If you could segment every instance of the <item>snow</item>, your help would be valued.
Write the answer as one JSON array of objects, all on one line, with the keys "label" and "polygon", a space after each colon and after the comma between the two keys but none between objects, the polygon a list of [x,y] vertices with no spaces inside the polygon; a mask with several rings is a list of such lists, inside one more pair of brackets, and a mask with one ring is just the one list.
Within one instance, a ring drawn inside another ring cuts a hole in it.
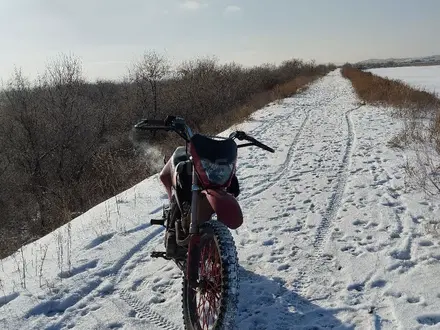
[{"label": "snow", "polygon": [[385,68],[381,68],[366,70],[374,74],[385,78],[396,79],[401,80],[413,87],[435,93],[440,94],[440,66],[415,66],[413,67],[403,67]]},{"label": "snow", "polygon": [[[304,93],[272,104],[256,112],[248,122],[237,126],[277,150],[274,155],[255,148],[240,149],[238,172],[242,193],[239,198],[245,215],[245,224],[233,232],[240,259],[240,296],[237,329],[403,329],[440,328],[440,290],[437,279],[440,271],[440,249],[438,237],[440,202],[428,199],[423,193],[406,185],[405,167],[408,156],[404,150],[391,149],[387,143],[401,129],[401,124],[390,116],[390,109],[360,105],[349,82],[336,70],[314,84]],[[162,204],[167,202],[165,192],[155,174],[130,189],[99,205],[47,236],[24,247],[14,255],[0,261],[0,329],[182,329],[181,294],[181,275],[174,263],[150,258],[150,251],[163,249],[163,229],[149,225],[149,219],[160,216]]]}]

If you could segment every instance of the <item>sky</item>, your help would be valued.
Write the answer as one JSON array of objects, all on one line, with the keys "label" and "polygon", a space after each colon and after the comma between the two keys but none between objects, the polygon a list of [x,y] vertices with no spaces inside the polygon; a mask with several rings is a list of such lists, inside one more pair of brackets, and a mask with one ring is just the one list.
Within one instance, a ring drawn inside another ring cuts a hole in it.
[{"label": "sky", "polygon": [[440,1],[434,0],[212,0],[0,0],[0,79],[4,81],[10,77],[15,67],[21,68],[26,76],[33,77],[42,72],[49,61],[61,54],[73,54],[81,59],[85,76],[88,80],[105,79],[119,79],[126,75],[131,64],[139,59],[145,51],[154,50],[164,54],[174,63],[199,57],[214,56],[221,62],[236,62],[248,66],[264,63],[278,63],[286,59],[297,58],[308,60],[313,59],[320,63],[332,62],[337,63],[352,62],[373,58],[408,57],[440,54],[440,18]]}]

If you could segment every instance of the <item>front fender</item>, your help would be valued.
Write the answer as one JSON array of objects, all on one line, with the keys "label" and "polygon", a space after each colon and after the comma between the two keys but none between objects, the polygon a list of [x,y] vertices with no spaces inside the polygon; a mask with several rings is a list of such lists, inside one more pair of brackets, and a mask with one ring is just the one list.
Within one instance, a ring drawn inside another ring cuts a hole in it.
[{"label": "front fender", "polygon": [[236,229],[242,225],[243,221],[243,216],[241,208],[238,202],[233,195],[223,190],[208,189],[201,192],[205,195],[205,197],[209,204],[212,209],[217,215],[218,220],[224,224],[231,229]]}]

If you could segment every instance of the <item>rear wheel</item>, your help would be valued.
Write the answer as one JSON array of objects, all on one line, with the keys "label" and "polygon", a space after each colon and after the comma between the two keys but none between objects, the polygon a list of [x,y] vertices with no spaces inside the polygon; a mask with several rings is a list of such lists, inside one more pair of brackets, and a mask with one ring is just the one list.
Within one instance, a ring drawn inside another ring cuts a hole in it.
[{"label": "rear wheel", "polygon": [[220,222],[211,220],[202,225],[200,240],[196,247],[191,249],[188,261],[188,273],[183,282],[183,310],[185,327],[187,330],[232,329],[237,312],[239,282],[238,273],[238,259],[234,240],[228,228]]}]

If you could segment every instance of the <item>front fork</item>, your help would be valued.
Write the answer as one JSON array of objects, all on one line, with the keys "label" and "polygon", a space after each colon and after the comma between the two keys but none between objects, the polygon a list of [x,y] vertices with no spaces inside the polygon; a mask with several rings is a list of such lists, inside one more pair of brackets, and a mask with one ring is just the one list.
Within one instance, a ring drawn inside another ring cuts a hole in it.
[{"label": "front fork", "polygon": [[[188,249],[190,249],[190,243],[193,236],[198,234],[199,232],[198,220],[200,195],[201,195],[202,187],[200,186],[200,182],[196,172],[195,173],[194,165],[191,158],[190,158],[192,173],[191,199],[190,221],[189,228],[188,236],[182,239],[177,236],[177,244],[183,246],[188,246]],[[177,220],[175,224],[176,228],[176,233],[180,232]]]},{"label": "front fork", "polygon": [[191,190],[192,194],[191,199],[191,209],[189,231],[188,239],[189,237],[188,248],[186,269],[186,273],[185,275],[189,283],[189,287],[193,289],[197,288],[198,269],[197,265],[193,265],[194,260],[198,260],[199,256],[199,249],[200,239],[198,222],[199,206],[200,197],[202,189],[199,179],[195,170],[194,165],[191,157],[192,179],[192,183]]},{"label": "front fork", "polygon": [[191,200],[191,213],[189,230],[189,234],[197,234],[198,232],[198,221],[197,217],[199,213],[199,200],[202,189],[200,185],[199,179],[196,172],[194,168],[194,165],[191,158],[192,178],[192,185],[191,189],[192,193]]}]

